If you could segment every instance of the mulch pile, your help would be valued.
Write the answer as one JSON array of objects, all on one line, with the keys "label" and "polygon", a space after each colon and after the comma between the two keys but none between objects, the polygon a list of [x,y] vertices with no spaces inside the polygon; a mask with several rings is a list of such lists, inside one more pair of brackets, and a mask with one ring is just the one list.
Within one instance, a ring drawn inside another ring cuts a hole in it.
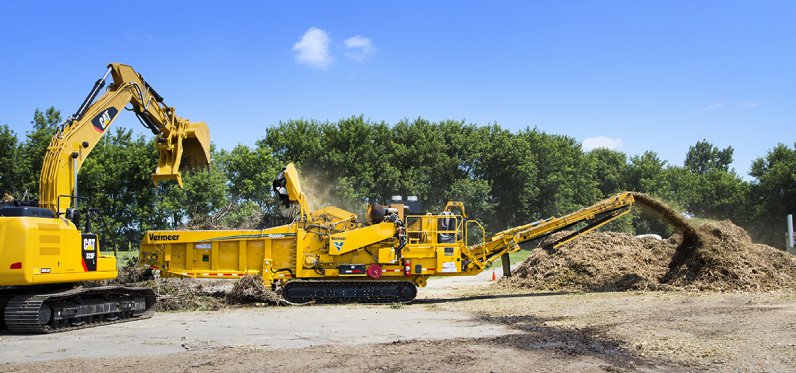
[{"label": "mulch pile", "polygon": [[712,222],[696,227],[681,217],[679,213],[649,196],[636,193],[635,200],[645,210],[657,213],[680,232],[664,240],[648,237],[635,237],[624,233],[608,232],[592,232],[557,249],[550,247],[551,243],[567,234],[561,232],[546,238],[527,260],[520,264],[504,282],[511,285],[538,290],[561,291],[689,290],[704,291],[763,291],[796,289],[796,256],[766,245],[753,243],[746,231],[727,220]]}]

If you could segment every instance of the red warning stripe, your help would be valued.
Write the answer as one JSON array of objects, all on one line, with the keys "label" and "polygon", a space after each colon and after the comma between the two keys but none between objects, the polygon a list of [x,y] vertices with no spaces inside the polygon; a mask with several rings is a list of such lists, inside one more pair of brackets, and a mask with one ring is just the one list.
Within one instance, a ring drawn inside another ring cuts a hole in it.
[{"label": "red warning stripe", "polygon": [[181,272],[183,273],[179,273],[179,274],[187,276],[202,276],[223,277],[241,277],[245,276],[245,274],[235,273],[208,273],[188,272]]}]

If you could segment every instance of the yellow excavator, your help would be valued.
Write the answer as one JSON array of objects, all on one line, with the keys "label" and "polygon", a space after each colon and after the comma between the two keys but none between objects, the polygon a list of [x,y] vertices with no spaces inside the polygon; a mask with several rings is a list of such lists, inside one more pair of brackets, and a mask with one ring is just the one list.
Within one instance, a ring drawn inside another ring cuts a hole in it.
[{"label": "yellow excavator", "polygon": [[469,219],[461,202],[449,201],[440,213],[424,213],[416,198],[407,197],[406,202],[396,197],[390,205],[370,204],[364,223],[354,214],[332,206],[313,211],[302,189],[296,167],[290,163],[277,176],[272,189],[292,211],[295,218],[290,224],[261,230],[155,231],[147,232],[141,242],[140,263],[161,272],[162,277],[239,278],[248,274],[261,275],[265,283],[281,291],[286,300],[294,303],[317,302],[351,302],[374,303],[408,302],[415,298],[418,287],[424,287],[431,276],[478,275],[502,257],[508,263],[506,254],[520,250],[520,244],[542,238],[563,230],[571,232],[552,244],[557,247],[628,213],[635,202],[632,193],[621,193],[563,217],[555,217],[512,228],[487,237],[483,227],[477,220]]},{"label": "yellow excavator", "polygon": [[[209,130],[204,122],[192,122],[176,115],[174,108],[166,105],[163,99],[142,76],[126,64],[112,63],[107,66],[107,72],[96,83],[75,114],[67,119],[52,138],[45,156],[41,172],[38,202],[6,202],[0,208],[0,313],[3,326],[12,333],[43,333],[67,330],[148,317],[153,313],[157,295],[150,289],[118,286],[74,287],[79,282],[109,280],[117,278],[116,257],[100,255],[98,235],[92,233],[91,220],[94,210],[84,206],[87,199],[78,195],[77,177],[82,164],[123,109],[133,111],[143,125],[155,134],[159,157],[158,164],[152,176],[155,184],[163,180],[175,180],[182,187],[181,171],[189,167],[208,166],[210,161]],[[109,75],[113,80],[102,93]]]}]

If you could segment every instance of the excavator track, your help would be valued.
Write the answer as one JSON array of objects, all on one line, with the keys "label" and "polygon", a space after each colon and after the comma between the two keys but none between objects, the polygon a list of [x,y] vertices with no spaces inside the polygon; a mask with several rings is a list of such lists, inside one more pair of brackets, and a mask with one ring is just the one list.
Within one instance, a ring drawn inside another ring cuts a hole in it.
[{"label": "excavator track", "polygon": [[5,326],[10,333],[30,334],[53,333],[148,318],[154,313],[157,296],[151,289],[113,286],[80,288],[55,293],[18,295],[9,300],[5,306],[4,315]]},{"label": "excavator track", "polygon": [[321,303],[400,303],[411,302],[417,296],[417,287],[409,281],[363,281],[341,280],[294,280],[285,284],[282,295],[290,303],[306,303],[310,302]]}]

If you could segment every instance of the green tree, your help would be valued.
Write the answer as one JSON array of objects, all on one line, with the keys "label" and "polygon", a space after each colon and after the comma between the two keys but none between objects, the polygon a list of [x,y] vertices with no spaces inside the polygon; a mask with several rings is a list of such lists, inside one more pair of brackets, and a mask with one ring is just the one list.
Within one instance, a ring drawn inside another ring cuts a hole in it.
[{"label": "green tree", "polygon": [[361,209],[365,198],[375,202],[384,202],[389,196],[400,192],[400,172],[393,164],[392,141],[393,133],[385,122],[371,123],[359,116],[343,119],[334,124],[325,124],[322,129],[322,145],[324,150],[318,160],[318,166],[313,168],[306,166],[301,169],[309,177],[304,177],[303,184],[308,186],[309,194],[320,207],[336,203]]},{"label": "green tree", "polygon": [[94,230],[100,232],[103,245],[108,249],[112,247],[125,248],[129,244],[137,243],[145,229],[163,228],[161,215],[166,212],[155,208],[155,191],[152,183],[151,172],[155,169],[157,156],[153,141],[146,141],[143,136],[133,137],[131,130],[118,126],[100,140],[84,163],[78,176],[80,195],[90,198],[89,206],[98,209],[103,218],[96,222],[105,226],[98,226]]},{"label": "green tree", "polygon": [[56,132],[61,121],[61,116],[60,111],[51,106],[43,112],[38,109],[35,110],[33,119],[31,122],[33,129],[26,133],[26,139],[21,147],[21,155],[19,173],[19,179],[21,180],[23,191],[27,191],[29,200],[38,195],[38,187],[41,170],[44,157],[51,139]]},{"label": "green tree", "polygon": [[211,166],[207,169],[182,170],[183,188],[179,188],[173,181],[158,187],[155,205],[157,211],[153,212],[153,216],[161,217],[152,223],[157,226],[165,223],[174,228],[186,225],[190,226],[207,223],[211,217],[221,209],[235,203],[229,199],[227,189],[227,179],[224,172],[224,163],[219,160],[224,156],[215,150],[215,146],[211,143]]},{"label": "green tree", "polygon": [[597,148],[590,151],[588,154],[594,164],[595,176],[598,184],[598,188],[603,196],[609,196],[627,189],[626,179],[626,175],[628,171],[628,160],[626,154],[622,152],[605,148]]},{"label": "green tree", "polygon": [[485,149],[476,171],[477,178],[487,181],[491,188],[491,200],[495,205],[494,213],[490,216],[478,217],[495,231],[538,219],[540,215],[534,211],[534,206],[538,199],[539,191],[537,161],[526,138],[517,136],[497,125],[479,128],[484,132]]},{"label": "green tree", "polygon": [[657,153],[650,151],[645,151],[641,156],[632,156],[627,172],[627,185],[630,190],[644,192],[650,192],[656,190],[656,183],[657,179],[663,171],[666,164],[666,162],[660,159]]},{"label": "green tree", "polygon": [[277,172],[284,167],[283,161],[277,159],[269,146],[260,140],[253,149],[245,145],[238,145],[229,152],[221,151],[218,157],[219,162],[223,163],[223,168],[225,176],[229,183],[229,191],[231,199],[235,202],[250,201],[255,203],[264,210],[275,204],[275,200],[271,195],[272,182]]},{"label": "green tree", "polygon": [[394,190],[396,194],[409,195],[417,195],[423,202],[425,206],[439,206],[444,199],[444,189],[439,182],[440,176],[444,171],[449,160],[446,155],[446,143],[439,127],[424,119],[418,118],[411,122],[404,120],[400,122],[393,127],[394,138],[389,156],[392,160],[393,167],[400,171],[400,179]]},{"label": "green tree", "polygon": [[671,205],[676,208],[690,211],[689,207],[691,203],[696,197],[698,181],[698,175],[682,167],[674,166],[667,166],[646,183],[646,189],[644,191],[664,200]]},{"label": "green tree", "polygon": [[714,169],[728,171],[733,159],[733,149],[730,145],[726,149],[721,149],[703,139],[689,148],[684,164],[687,169],[698,174],[704,174]]},{"label": "green tree", "polygon": [[529,144],[535,160],[538,172],[535,182],[538,186],[539,193],[531,209],[538,213],[533,218],[540,218],[552,215],[561,215],[578,209],[595,202],[600,196],[598,185],[594,177],[594,165],[582,150],[580,143],[573,138],[568,136],[547,134],[536,129],[531,130],[527,129],[519,132],[518,136],[523,139]]},{"label": "green tree", "polygon": [[186,201],[185,210],[188,217],[192,220],[201,220],[215,213],[221,208],[226,206],[227,202],[227,188],[226,181],[221,164],[215,161],[217,154],[214,150],[211,154],[211,168],[204,170],[193,170],[184,172],[184,193]]},{"label": "green tree", "polygon": [[[657,153],[651,151],[647,151],[639,155],[631,157],[627,172],[627,185],[629,190],[651,194],[670,202],[672,195],[661,195],[670,190],[672,184],[680,182],[684,174],[682,169],[678,168],[666,167],[666,162],[660,159]],[[632,216],[634,230],[639,233],[655,233],[666,235],[671,234],[671,228],[661,219],[653,215],[643,213]]]},{"label": "green tree", "polygon": [[266,147],[270,149],[275,157],[283,164],[292,162],[302,166],[305,162],[315,166],[316,161],[323,151],[322,140],[322,125],[315,121],[297,120],[290,120],[287,122],[281,122],[277,125],[267,129],[265,138],[257,142],[258,147]]},{"label": "green tree", "polygon": [[0,127],[0,193],[9,193],[18,198],[21,185],[18,175],[19,163],[18,141],[14,132],[5,124]]},{"label": "green tree", "polygon": [[259,205],[251,201],[243,201],[238,203],[234,203],[225,208],[219,222],[223,226],[238,229],[255,229],[260,227],[262,223],[263,214]]},{"label": "green tree", "polygon": [[488,181],[476,179],[465,179],[457,179],[446,189],[445,196],[446,200],[453,200],[463,202],[469,218],[474,218],[482,222],[486,230],[490,229],[488,222],[482,220],[482,217],[487,217],[494,216],[496,212],[495,209],[497,204],[490,196],[492,191]]},{"label": "green tree", "polygon": [[750,190],[749,185],[733,172],[714,168],[696,177],[696,182],[691,189],[693,193],[690,197],[690,201],[688,205],[688,210],[698,216],[714,219],[731,219],[736,223],[743,223],[747,221],[748,199]]},{"label": "green tree", "polygon": [[754,211],[756,238],[781,248],[783,242],[784,222],[786,214],[796,213],[796,143],[793,148],[780,143],[768,152],[766,156],[757,159],[753,162],[750,174],[755,178],[751,186],[751,205],[757,209]]}]

